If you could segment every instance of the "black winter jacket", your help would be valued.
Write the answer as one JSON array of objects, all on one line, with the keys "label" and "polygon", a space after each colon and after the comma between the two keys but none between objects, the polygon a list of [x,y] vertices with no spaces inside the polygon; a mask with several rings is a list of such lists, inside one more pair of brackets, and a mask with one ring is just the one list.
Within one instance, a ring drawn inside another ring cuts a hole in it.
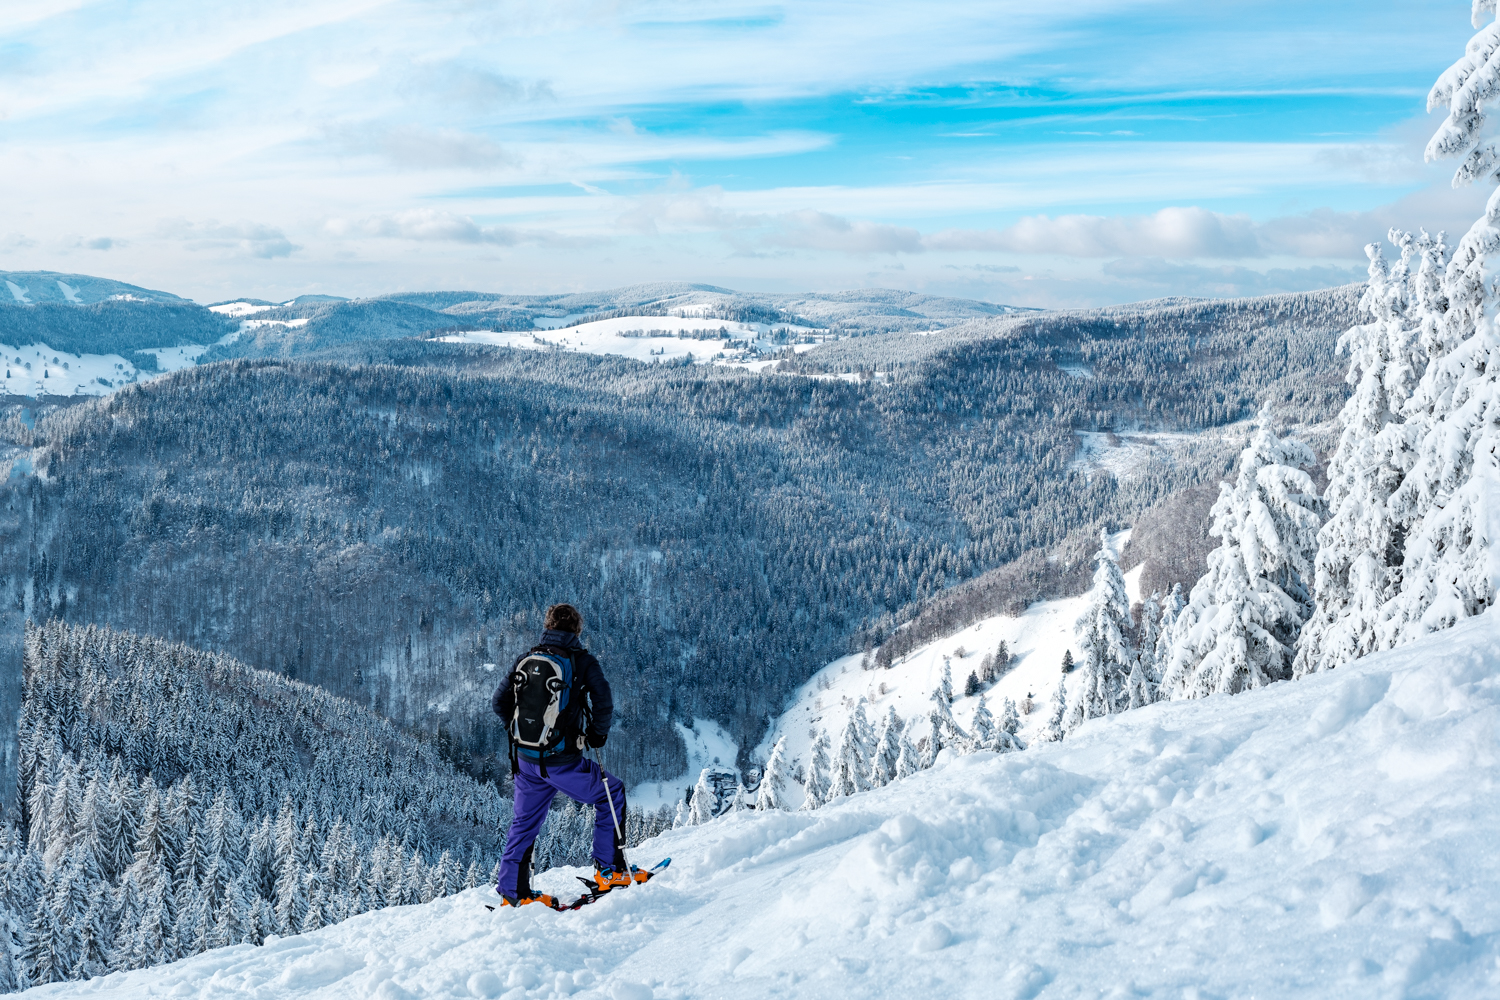
[{"label": "black winter jacket", "polygon": [[[569,709],[564,731],[571,735],[582,732],[597,738],[608,734],[612,723],[613,705],[611,688],[597,659],[585,649],[573,633],[545,630],[538,645],[565,650],[570,654],[573,664],[573,686],[569,701]],[[527,654],[522,654],[513,664],[492,696],[492,710],[508,724],[514,713],[515,701],[513,681],[516,668]],[[566,752],[549,754],[546,760],[564,763],[581,755],[570,745]],[[581,719],[586,715],[589,721],[585,730]]]}]

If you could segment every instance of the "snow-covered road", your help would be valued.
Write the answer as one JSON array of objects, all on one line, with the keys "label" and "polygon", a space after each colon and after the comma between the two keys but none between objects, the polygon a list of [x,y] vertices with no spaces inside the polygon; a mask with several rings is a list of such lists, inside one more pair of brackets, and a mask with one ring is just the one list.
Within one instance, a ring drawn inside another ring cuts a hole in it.
[{"label": "snow-covered road", "polygon": [[[1362,998],[1500,996],[1500,851],[1496,847],[1500,737],[1500,618],[1492,611],[1445,634],[1333,673],[1237,697],[1161,705],[1090,723],[1066,742],[1006,756],[973,755],[814,812],[729,815],[702,827],[673,831],[635,851],[641,862],[673,855],[673,867],[646,887],[626,889],[580,912],[486,911],[483,888],[424,905],[371,913],[303,937],[212,952],[166,967],[37,989],[36,996],[318,998],[587,997],[1151,997]],[[540,881],[562,890],[573,873],[553,871]]]}]

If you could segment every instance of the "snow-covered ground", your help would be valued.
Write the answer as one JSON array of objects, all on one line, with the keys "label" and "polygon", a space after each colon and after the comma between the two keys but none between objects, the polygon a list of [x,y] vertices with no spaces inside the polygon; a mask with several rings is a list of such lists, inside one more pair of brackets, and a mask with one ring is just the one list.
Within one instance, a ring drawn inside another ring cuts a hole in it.
[{"label": "snow-covered ground", "polygon": [[[785,330],[796,336],[822,333],[808,328],[689,317],[633,316],[605,319],[543,331],[470,331],[434,338],[443,342],[483,344],[535,350],[558,350],[603,355],[622,356],[649,363],[692,359],[695,363],[732,362],[755,357],[758,350],[770,351],[777,348],[769,342],[772,330]],[[731,341],[748,342],[752,345],[748,350],[731,346]],[[722,332],[723,336],[704,340],[691,338]],[[804,344],[797,347],[808,350],[816,344]]]},{"label": "snow-covered ground", "polygon": [[[1020,711],[1029,693],[1036,706],[1030,715],[1022,715],[1020,736],[1027,741],[1043,723],[1047,703],[1059,680],[1064,653],[1070,650],[1077,656],[1073,627],[1086,605],[1086,596],[1036,603],[1019,616],[996,615],[958,633],[934,641],[893,662],[889,669],[862,669],[862,654],[853,654],[831,662],[794,693],[788,707],[755,753],[764,761],[774,740],[785,735],[787,761],[809,761],[808,752],[819,730],[826,732],[835,750],[849,717],[861,697],[867,701],[866,716],[876,726],[892,706],[905,723],[929,712],[931,694],[940,683],[944,663],[950,666],[954,691],[953,714],[961,726],[968,727],[980,696],[963,696],[964,683],[970,673],[979,671],[981,660],[1004,640],[1012,658],[1012,668],[983,692],[992,715],[998,716],[1004,698],[1012,698]],[[1141,566],[1124,575],[1131,602],[1138,601]],[[1129,538],[1128,531],[1111,536],[1117,552]],[[793,801],[800,801],[800,789],[791,788]]]},{"label": "snow-covered ground", "polygon": [[[37,997],[326,998],[546,998],[981,997],[1346,998],[1489,997],[1500,995],[1500,855],[1493,842],[1500,811],[1500,618],[1494,610],[1444,633],[1326,674],[1248,694],[1158,705],[1087,723],[1068,740],[1018,753],[945,759],[930,771],[812,812],[729,814],[700,827],[674,830],[634,850],[638,862],[671,855],[674,864],[649,885],[622,890],[581,911],[486,910],[487,887],[428,904],[370,913],[305,936],[209,952],[173,965],[33,990]],[[542,887],[566,893],[576,870],[553,870],[538,879]]]}]

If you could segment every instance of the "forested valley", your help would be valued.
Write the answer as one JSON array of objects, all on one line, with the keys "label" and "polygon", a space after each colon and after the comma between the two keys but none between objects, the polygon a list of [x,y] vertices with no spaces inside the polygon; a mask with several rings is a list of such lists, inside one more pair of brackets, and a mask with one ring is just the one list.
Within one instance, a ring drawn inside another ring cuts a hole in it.
[{"label": "forested valley", "polygon": [[[1329,419],[1347,394],[1333,341],[1355,318],[1356,288],[1307,295],[982,319],[927,336],[888,334],[843,340],[782,361],[777,374],[433,343],[419,338],[333,345],[299,360],[238,360],[189,370],[28,421],[16,415],[0,426],[0,439],[37,469],[4,482],[6,603],[14,615],[112,626],[214,650],[348,698],[434,741],[474,776],[493,776],[502,741],[486,704],[493,672],[531,642],[545,605],[566,598],[583,608],[588,643],[614,677],[620,712],[611,765],[632,782],[681,774],[684,754],[672,721],[720,720],[743,748],[753,746],[792,688],[833,655],[880,642],[953,586],[1037,553],[1123,525],[1163,497],[1225,475],[1239,444],[1155,457],[1120,478],[1079,461],[1079,433],[1137,429],[1190,432],[1246,418],[1265,400],[1312,424]],[[1025,572],[985,607],[1079,583]]]}]

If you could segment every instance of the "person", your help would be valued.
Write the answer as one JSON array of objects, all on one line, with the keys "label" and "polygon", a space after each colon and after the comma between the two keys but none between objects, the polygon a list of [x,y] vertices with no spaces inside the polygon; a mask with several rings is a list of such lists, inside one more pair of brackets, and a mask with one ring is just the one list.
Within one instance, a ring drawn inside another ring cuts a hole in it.
[{"label": "person", "polygon": [[[597,659],[580,642],[583,623],[579,611],[570,604],[557,604],[548,609],[539,643],[517,660],[492,696],[492,708],[506,723],[510,740],[514,786],[514,813],[500,864],[496,890],[502,896],[502,905],[517,906],[536,901],[551,903],[551,898],[534,892],[529,884],[533,846],[558,791],[580,803],[595,805],[596,815],[592,849],[598,892],[643,880],[639,871],[626,865],[619,833],[625,821],[626,798],[622,781],[585,756],[583,749],[605,746],[613,718],[612,692]],[[548,663],[564,661],[571,664],[572,685],[565,703],[546,732],[546,745],[535,749],[518,739],[517,693],[524,690],[528,677],[520,668],[535,654],[545,654]]]}]

